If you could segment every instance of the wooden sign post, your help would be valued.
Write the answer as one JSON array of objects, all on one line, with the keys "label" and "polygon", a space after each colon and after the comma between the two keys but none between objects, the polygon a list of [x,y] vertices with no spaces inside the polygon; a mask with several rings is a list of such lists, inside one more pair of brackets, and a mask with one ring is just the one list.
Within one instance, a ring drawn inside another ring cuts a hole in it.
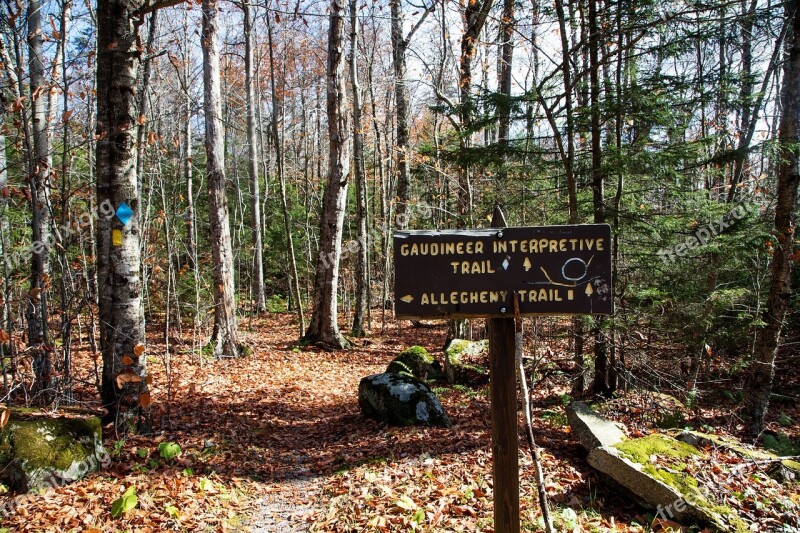
[{"label": "wooden sign post", "polygon": [[492,229],[434,231],[397,231],[394,235],[395,279],[395,317],[400,318],[489,318],[490,385],[491,389],[494,511],[495,533],[518,533],[520,529],[518,464],[518,436],[515,357],[515,299],[521,316],[541,315],[608,314],[613,312],[610,227],[606,224],[509,228],[499,207],[495,207]]},{"label": "wooden sign post", "polygon": [[[492,435],[494,522],[496,533],[520,533],[518,446],[518,435],[515,357],[515,325],[513,311],[508,318],[490,318],[488,322],[490,369],[490,384]],[[506,224],[504,216],[500,208],[496,205],[493,216],[492,225],[497,228],[503,228]]]}]

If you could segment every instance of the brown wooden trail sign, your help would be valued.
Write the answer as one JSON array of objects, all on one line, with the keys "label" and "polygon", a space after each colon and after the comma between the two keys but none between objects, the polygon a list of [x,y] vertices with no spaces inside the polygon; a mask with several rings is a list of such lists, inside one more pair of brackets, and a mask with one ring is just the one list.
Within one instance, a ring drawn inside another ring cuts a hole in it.
[{"label": "brown wooden trail sign", "polygon": [[611,267],[611,226],[604,224],[537,227],[507,227],[502,211],[496,205],[491,229],[432,231],[399,231],[394,234],[395,280],[395,314],[397,318],[469,318],[488,317],[492,415],[493,490],[494,496],[494,532],[499,533],[520,533],[518,463],[518,439],[515,361],[515,303],[522,315],[613,314]]},{"label": "brown wooden trail sign", "polygon": [[395,279],[395,313],[398,318],[442,317],[449,318],[505,317],[513,313],[514,293],[518,295],[520,315],[611,314],[613,310],[611,267],[611,230],[608,224],[584,225],[532,227],[510,227],[495,229],[428,231],[397,231],[394,235]]}]

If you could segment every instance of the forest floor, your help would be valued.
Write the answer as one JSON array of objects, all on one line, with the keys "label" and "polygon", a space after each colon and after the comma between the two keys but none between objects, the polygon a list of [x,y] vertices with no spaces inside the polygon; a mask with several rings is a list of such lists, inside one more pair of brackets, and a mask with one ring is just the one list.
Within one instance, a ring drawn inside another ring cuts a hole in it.
[{"label": "forest floor", "polygon": [[[174,342],[168,375],[163,340],[154,332],[148,340],[156,434],[122,439],[106,434],[106,445],[114,460],[108,468],[70,485],[23,496],[0,496],[7,512],[0,520],[0,531],[85,531],[89,532],[224,531],[284,532],[297,531],[492,531],[491,445],[488,388],[440,387],[435,389],[456,426],[446,429],[420,427],[391,428],[362,417],[357,402],[358,382],[364,376],[383,371],[390,360],[405,348],[419,343],[438,356],[446,334],[442,328],[414,328],[407,322],[391,325],[384,336],[357,341],[354,350],[335,352],[293,345],[298,329],[291,314],[273,314],[266,318],[241,320],[242,332],[255,353],[247,358],[210,361],[201,366],[187,345]],[[657,519],[602,482],[586,461],[585,454],[570,433],[564,412],[566,382],[548,378],[534,392],[534,435],[542,451],[547,488],[560,531],[661,531],[675,525]],[[744,467],[718,481],[754,531],[790,531],[800,505],[800,489],[797,483],[777,483],[756,467]],[[522,530],[537,531],[540,516],[531,459],[523,446],[520,459]],[[636,435],[650,431],[647,399],[632,398],[619,403],[615,410]],[[112,517],[112,503],[131,487],[135,487],[137,506],[119,517]],[[178,443],[182,452],[172,460],[159,456],[159,443]],[[723,416],[720,412],[694,412],[711,420]],[[721,454],[717,460],[726,464],[742,460]],[[93,397],[89,387],[78,396]],[[798,420],[797,405],[788,414]],[[88,359],[76,367],[91,368]]]}]

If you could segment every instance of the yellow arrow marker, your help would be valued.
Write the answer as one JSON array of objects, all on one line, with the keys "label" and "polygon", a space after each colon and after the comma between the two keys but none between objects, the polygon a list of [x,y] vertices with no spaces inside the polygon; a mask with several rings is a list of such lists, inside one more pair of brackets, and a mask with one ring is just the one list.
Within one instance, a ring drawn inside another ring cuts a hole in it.
[{"label": "yellow arrow marker", "polygon": [[585,290],[585,294],[590,297],[594,292],[594,290],[591,284],[592,283],[587,283],[586,289]]},{"label": "yellow arrow marker", "polygon": [[532,266],[530,261],[528,257],[526,257],[524,261],[523,265],[526,271],[530,270],[531,266]]},{"label": "yellow arrow marker", "polygon": [[402,301],[406,303],[411,303],[414,299],[415,298],[411,295],[406,295],[401,298],[401,302]]}]

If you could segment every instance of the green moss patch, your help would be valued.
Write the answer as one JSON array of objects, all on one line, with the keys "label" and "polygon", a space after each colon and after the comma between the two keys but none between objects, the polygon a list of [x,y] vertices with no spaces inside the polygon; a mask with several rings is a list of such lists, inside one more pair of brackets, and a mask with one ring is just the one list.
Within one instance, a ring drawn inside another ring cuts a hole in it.
[{"label": "green moss patch", "polygon": [[782,463],[785,467],[789,468],[797,472],[800,472],[800,462],[792,460],[783,460]]},{"label": "green moss patch", "polygon": [[615,447],[631,460],[640,464],[647,464],[651,462],[652,455],[670,458],[683,459],[694,456],[703,456],[704,454],[694,447],[688,444],[660,434],[653,434],[646,437],[628,440],[616,444]]},{"label": "green moss patch", "polygon": [[664,435],[653,434],[642,438],[626,440],[615,445],[624,457],[642,466],[642,471],[676,490],[688,502],[703,513],[718,529],[725,531],[748,532],[749,528],[733,509],[713,501],[706,496],[694,476],[687,472],[687,460],[708,458],[706,454],[689,444]]},{"label": "green moss patch", "polygon": [[37,417],[27,412],[16,413],[12,411],[11,421],[0,433],[0,470],[5,479],[16,489],[26,490],[52,483],[52,479],[70,481],[77,479],[86,473],[97,469],[102,448],[101,423],[99,417],[63,417],[53,418]]},{"label": "green moss patch", "polygon": [[406,374],[421,379],[437,379],[441,378],[441,368],[435,360],[424,347],[416,345],[401,352],[387,367],[386,372],[400,374]]},{"label": "green moss patch", "polygon": [[626,457],[636,463],[643,465],[643,471],[658,480],[674,488],[683,495],[691,497],[700,496],[697,481],[685,473],[687,466],[685,460],[694,457],[702,457],[706,455],[693,446],[664,435],[653,434],[646,437],[622,441],[614,446]]}]

